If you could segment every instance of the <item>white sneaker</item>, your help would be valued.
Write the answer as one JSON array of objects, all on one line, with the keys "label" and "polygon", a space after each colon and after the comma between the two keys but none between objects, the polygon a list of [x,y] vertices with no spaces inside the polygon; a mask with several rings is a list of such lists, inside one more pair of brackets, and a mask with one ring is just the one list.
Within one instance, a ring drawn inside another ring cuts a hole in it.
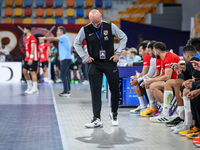
[{"label": "white sneaker", "polygon": [[27,94],[38,94],[39,92],[36,88],[36,90],[33,89],[29,91],[28,90]]},{"label": "white sneaker", "polygon": [[92,123],[85,124],[85,127],[88,128],[102,128],[103,126],[103,125],[100,119],[98,118],[94,119],[90,122]]},{"label": "white sneaker", "polygon": [[142,108],[140,105],[135,109],[129,111],[131,112],[129,113],[138,114],[142,111],[144,111],[147,107],[146,106]]},{"label": "white sneaker", "polygon": [[184,124],[181,128],[174,130],[173,133],[177,134],[182,131],[184,131],[190,129],[190,126],[188,126]]},{"label": "white sneaker", "polygon": [[32,86],[30,87],[28,87],[26,91],[23,93],[26,93],[32,90]]},{"label": "white sneaker", "polygon": [[183,122],[174,127],[171,127],[171,130],[174,130],[179,129],[186,124]]},{"label": "white sneaker", "polygon": [[119,122],[118,124],[117,113],[112,113],[111,111],[109,115],[111,119],[111,124],[114,126],[118,126]]},{"label": "white sneaker", "polygon": [[162,113],[158,116],[154,117],[150,117],[150,119],[152,122],[161,123],[165,123],[169,122],[173,120],[169,115],[165,115]]},{"label": "white sneaker", "polygon": [[89,84],[89,81],[86,80],[81,83],[83,84]]}]

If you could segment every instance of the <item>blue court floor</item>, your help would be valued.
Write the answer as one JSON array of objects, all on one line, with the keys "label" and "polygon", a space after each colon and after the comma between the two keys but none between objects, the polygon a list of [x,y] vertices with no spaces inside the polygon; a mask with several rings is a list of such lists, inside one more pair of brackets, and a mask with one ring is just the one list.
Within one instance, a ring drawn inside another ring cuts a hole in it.
[{"label": "blue court floor", "polygon": [[129,114],[130,108],[119,108],[118,114],[119,126],[115,127],[111,126],[110,119],[108,115],[110,111],[110,105],[106,98],[106,93],[102,94],[102,106],[101,117],[103,124],[103,128],[93,129],[86,129],[83,124],[91,122],[92,114],[91,99],[89,85],[75,84],[71,86],[71,98],[58,97],[59,93],[62,92],[62,84],[43,85],[41,84],[38,85],[39,93],[38,95],[25,95],[24,92],[27,89],[26,84],[0,84],[0,150],[91,150],[152,150],[156,149],[169,150],[192,150],[197,149],[192,143],[192,141],[184,137],[172,133],[171,129],[165,126],[165,124],[153,123],[146,117],[141,117],[136,114]]}]

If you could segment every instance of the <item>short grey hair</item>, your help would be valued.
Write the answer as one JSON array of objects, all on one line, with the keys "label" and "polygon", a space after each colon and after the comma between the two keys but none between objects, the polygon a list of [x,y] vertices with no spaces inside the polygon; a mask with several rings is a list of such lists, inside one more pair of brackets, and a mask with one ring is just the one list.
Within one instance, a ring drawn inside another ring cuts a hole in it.
[{"label": "short grey hair", "polygon": [[60,26],[57,28],[63,32],[64,35],[66,33],[66,29],[62,26]]}]

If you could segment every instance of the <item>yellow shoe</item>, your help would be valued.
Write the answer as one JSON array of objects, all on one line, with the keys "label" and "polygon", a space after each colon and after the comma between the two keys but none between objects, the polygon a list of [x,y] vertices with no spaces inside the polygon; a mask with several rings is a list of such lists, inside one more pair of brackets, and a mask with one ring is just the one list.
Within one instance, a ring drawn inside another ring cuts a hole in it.
[{"label": "yellow shoe", "polygon": [[187,130],[179,132],[180,135],[185,136],[189,134],[193,134],[199,132],[200,130],[200,129],[195,126],[193,126],[193,127]]},{"label": "yellow shoe", "polygon": [[158,113],[158,109],[155,109],[148,107],[148,109],[140,113],[141,116],[149,117],[157,113]]},{"label": "yellow shoe", "polygon": [[200,137],[200,131],[198,132],[197,132],[193,134],[187,134],[186,137],[190,139],[195,139]]}]

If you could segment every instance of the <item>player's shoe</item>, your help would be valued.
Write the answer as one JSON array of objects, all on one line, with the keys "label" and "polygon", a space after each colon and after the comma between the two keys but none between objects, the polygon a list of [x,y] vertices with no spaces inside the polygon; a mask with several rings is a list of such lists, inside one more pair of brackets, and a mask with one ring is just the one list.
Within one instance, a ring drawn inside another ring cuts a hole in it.
[{"label": "player's shoe", "polygon": [[142,108],[140,105],[135,109],[129,111],[131,112],[129,113],[138,114],[140,113],[140,111],[144,111],[147,107],[146,106]]},{"label": "player's shoe", "polygon": [[44,85],[48,84],[48,82],[45,82],[45,81],[41,83]]},{"label": "player's shoe", "polygon": [[184,122],[184,120],[179,117],[176,118],[170,122],[166,123],[166,126],[171,127],[177,126],[178,125]]},{"label": "player's shoe", "polygon": [[150,117],[155,114],[158,113],[158,109],[155,109],[148,107],[148,109],[146,109],[146,110],[141,112],[140,115],[146,117]]},{"label": "player's shoe", "polygon": [[200,135],[194,135],[199,137],[193,139],[193,143],[198,142],[200,142]]},{"label": "player's shoe", "polygon": [[118,126],[119,122],[118,124],[117,113],[112,113],[111,111],[109,115],[111,119],[111,124],[114,126]]},{"label": "player's shoe", "polygon": [[179,132],[180,135],[185,136],[189,134],[195,134],[200,132],[200,129],[198,127],[194,126],[186,130],[182,131]]},{"label": "player's shoe", "polygon": [[168,115],[164,115],[162,112],[159,116],[155,117],[150,117],[150,119],[152,122],[159,123],[166,123],[172,121],[172,118]]},{"label": "player's shoe", "polygon": [[64,92],[64,91],[58,95],[61,97],[70,97],[71,96],[70,92]]},{"label": "player's shoe", "polygon": [[36,89],[33,89],[29,91],[28,90],[27,94],[38,94],[40,92]]},{"label": "player's shoe", "polygon": [[26,91],[23,93],[26,93],[32,90],[32,86],[30,87],[28,87]]},{"label": "player's shoe", "polygon": [[100,119],[99,118],[95,118],[90,122],[92,123],[85,124],[85,127],[88,128],[102,128],[103,126],[103,125]]},{"label": "player's shoe", "polygon": [[200,141],[196,141],[198,142],[193,142],[194,145],[200,148]]},{"label": "player's shoe", "polygon": [[171,130],[173,130],[173,131],[178,129],[183,128],[181,127],[185,125],[184,121],[183,123],[180,123],[179,125],[172,127],[171,126]]},{"label": "player's shoe", "polygon": [[190,139],[195,139],[200,137],[200,131],[192,134],[187,134],[186,137]]}]

